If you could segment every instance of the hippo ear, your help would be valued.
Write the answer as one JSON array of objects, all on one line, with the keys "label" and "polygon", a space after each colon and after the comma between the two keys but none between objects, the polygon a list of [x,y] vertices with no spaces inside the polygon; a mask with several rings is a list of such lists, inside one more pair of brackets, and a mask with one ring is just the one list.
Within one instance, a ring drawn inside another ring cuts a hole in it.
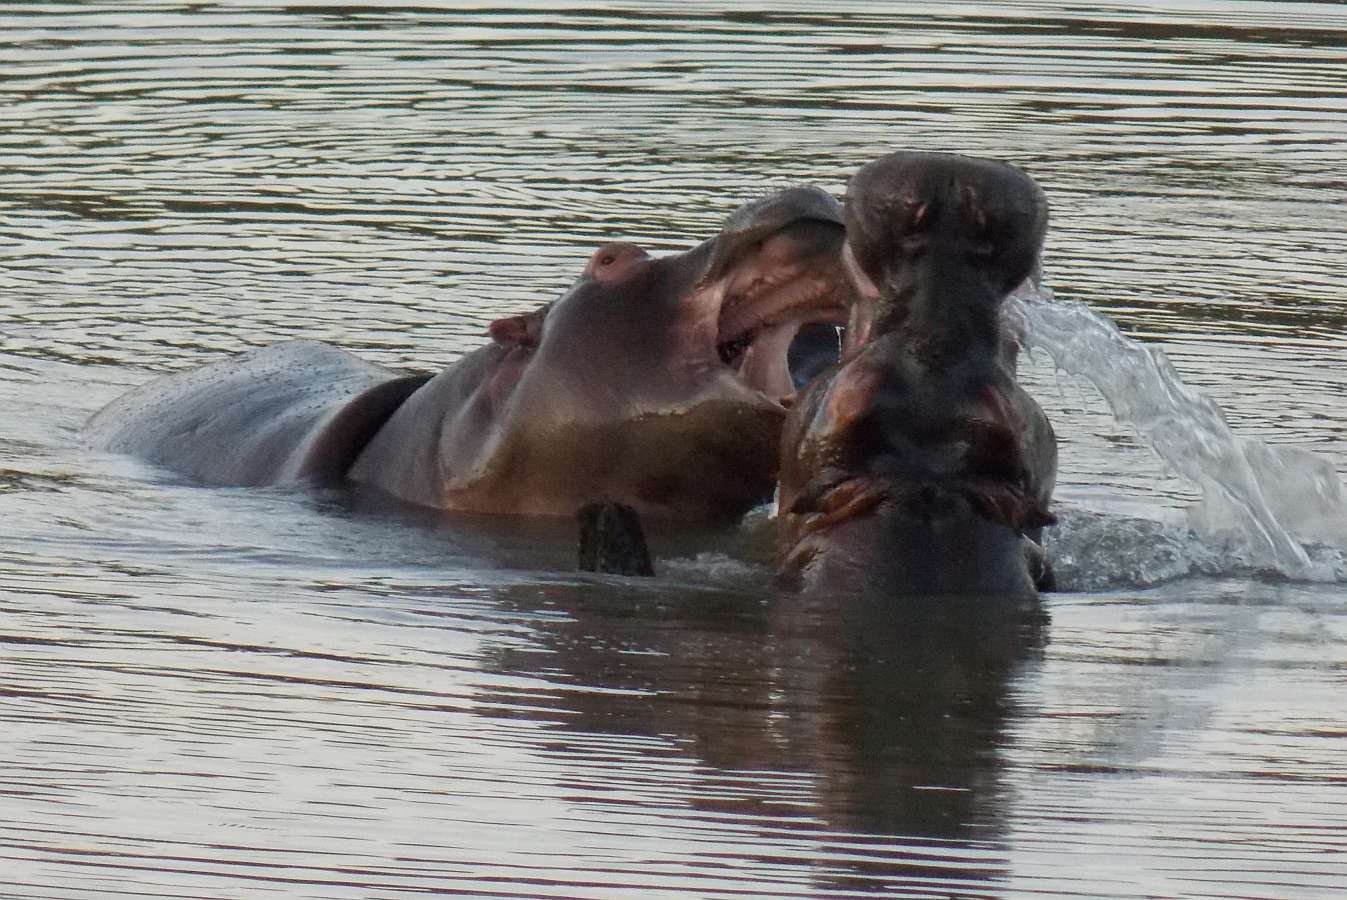
[{"label": "hippo ear", "polygon": [[541,338],[542,325],[547,311],[546,306],[544,309],[525,314],[505,317],[492,321],[488,327],[488,332],[493,341],[504,347],[517,347],[536,348]]}]

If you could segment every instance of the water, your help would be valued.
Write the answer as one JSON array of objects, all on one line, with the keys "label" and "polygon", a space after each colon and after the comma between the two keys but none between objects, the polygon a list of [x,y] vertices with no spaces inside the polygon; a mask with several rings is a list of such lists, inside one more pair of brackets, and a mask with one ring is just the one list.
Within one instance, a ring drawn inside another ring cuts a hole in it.
[{"label": "water", "polygon": [[[1131,427],[1162,460],[1202,490],[1202,499],[1187,510],[1191,529],[1166,534],[1162,553],[1172,556],[1174,540],[1187,547],[1178,553],[1198,558],[1206,571],[1261,567],[1294,579],[1347,581],[1347,566],[1340,548],[1347,548],[1347,494],[1330,458],[1233,434],[1220,407],[1209,397],[1189,390],[1162,350],[1124,337],[1113,323],[1079,302],[1055,303],[1050,290],[1034,284],[1012,298],[1006,316],[1027,350],[1045,349],[1060,370],[1088,380],[1103,395],[1116,421]],[[1118,572],[1127,583],[1147,583],[1185,573],[1154,565],[1146,556],[1156,550],[1156,528],[1106,519],[1101,525],[1114,536],[1107,560],[1095,559],[1096,566]],[[1094,544],[1099,538],[1081,539],[1074,527],[1053,531],[1056,551],[1073,558],[1078,544]],[[1327,551],[1313,559],[1301,539]],[[1229,552],[1213,556],[1211,545],[1223,545]],[[1080,587],[1067,578],[1066,587]]]},{"label": "water", "polygon": [[[1043,896],[1330,897],[1347,881],[1341,697],[1347,630],[1334,506],[1309,506],[1304,451],[1347,474],[1345,234],[1347,16],[1337,4],[813,4],[501,6],[8,2],[0,14],[0,368],[0,895],[18,897],[388,897],[437,892],[485,896]],[[480,342],[487,321],[556,295],[599,242],[620,237],[671,250],[701,238],[737,203],[783,184],[813,181],[839,193],[857,166],[892,148],[958,149],[1017,162],[1043,183],[1054,209],[1045,271],[1063,318],[1081,301],[1172,362],[1187,391],[1212,398],[1260,486],[1264,513],[1294,542],[1264,541],[1182,471],[1186,450],[1166,464],[1088,381],[1037,350],[1020,368],[1062,436],[1057,563],[1070,590],[1046,599],[1048,622],[924,616],[783,596],[769,588],[760,523],[729,535],[652,536],[661,577],[649,584],[572,575],[566,527],[465,518],[443,523],[356,508],[343,495],[209,489],[79,446],[79,425],[104,402],[152,375],[285,338],[329,339],[387,365],[439,366]]]}]

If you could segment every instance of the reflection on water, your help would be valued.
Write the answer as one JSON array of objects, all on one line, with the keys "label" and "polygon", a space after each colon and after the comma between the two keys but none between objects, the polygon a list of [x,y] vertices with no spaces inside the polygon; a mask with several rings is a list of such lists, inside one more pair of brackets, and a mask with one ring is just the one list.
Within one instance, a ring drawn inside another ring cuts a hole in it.
[{"label": "reflection on water", "polygon": [[[569,730],[594,736],[647,737],[673,743],[720,774],[687,798],[692,816],[755,819],[763,842],[783,833],[817,842],[819,885],[836,889],[878,888],[916,890],[933,879],[967,891],[1005,875],[999,748],[1004,742],[1009,680],[1042,644],[1044,620],[1041,611],[967,608],[877,609],[841,596],[822,603],[793,596],[698,596],[652,608],[641,591],[601,589],[536,598],[530,591],[510,592],[507,607],[524,612],[559,611],[566,619],[547,629],[541,647],[511,648],[497,654],[493,667],[503,672],[537,674],[575,687],[547,700],[564,714]],[[862,835],[904,835],[850,861],[842,846]],[[573,752],[570,741],[560,741],[557,753]]]},{"label": "reflection on water", "polygon": [[[740,201],[789,182],[816,182],[840,194],[850,171],[890,148],[953,149],[1016,161],[1043,183],[1054,207],[1046,267],[1057,296],[1107,312],[1127,335],[1162,345],[1187,384],[1214,397],[1237,436],[1314,449],[1347,473],[1341,357],[1347,332],[1343,8],[1332,4],[836,4],[457,7],[150,0],[120,4],[15,2],[0,12],[0,582],[0,865],[7,897],[386,897],[435,892],[488,896],[1331,896],[1347,878],[1340,697],[1347,631],[1342,585],[1251,578],[1226,550],[1186,532],[1194,485],[1153,458],[1089,387],[1060,376],[1042,354],[1022,360],[1022,374],[1062,435],[1060,563],[1072,592],[1046,598],[1042,617],[861,607],[843,598],[810,602],[772,589],[761,519],[735,534],[651,535],[662,577],[645,584],[570,575],[570,524],[418,517],[340,496],[196,488],[132,462],[81,451],[77,429],[94,409],[148,375],[287,337],[332,340],[385,364],[441,365],[479,342],[487,321],[554,297],[598,243],[620,237],[671,250],[703,237]],[[1307,532],[1326,541],[1342,524],[1323,519]]]}]

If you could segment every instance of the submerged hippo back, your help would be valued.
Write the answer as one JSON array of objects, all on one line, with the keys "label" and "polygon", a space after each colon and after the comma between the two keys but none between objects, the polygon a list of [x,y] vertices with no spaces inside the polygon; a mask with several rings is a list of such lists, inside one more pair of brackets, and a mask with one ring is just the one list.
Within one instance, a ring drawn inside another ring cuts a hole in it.
[{"label": "submerged hippo back", "polygon": [[86,440],[97,449],[130,454],[208,484],[251,486],[303,479],[335,481],[344,477],[347,468],[386,419],[429,376],[405,376],[322,343],[297,341],[270,346],[196,369],[159,377],[115,400],[92,418],[86,429]]}]

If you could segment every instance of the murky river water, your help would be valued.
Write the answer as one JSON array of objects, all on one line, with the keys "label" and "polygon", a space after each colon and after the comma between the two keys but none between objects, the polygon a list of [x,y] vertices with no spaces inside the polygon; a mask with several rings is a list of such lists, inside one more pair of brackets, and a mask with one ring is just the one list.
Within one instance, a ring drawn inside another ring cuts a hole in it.
[{"label": "murky river water", "polygon": [[438,366],[479,343],[486,322],[556,295],[606,238],[679,249],[713,232],[726,210],[777,185],[812,181],[840,193],[850,171],[891,148],[947,149],[1012,160],[1042,181],[1054,206],[1046,273],[1059,298],[1083,300],[1170,355],[1186,382],[1214,396],[1239,434],[1316,450],[1347,472],[1347,8],[1331,3],[734,3],[451,8],[450,4],[5,2],[0,8],[0,895],[7,897],[391,897],[422,893],[533,897],[1039,896],[1319,898],[1347,893],[1347,587],[1249,571],[1238,552],[1187,535],[1182,511],[1196,493],[1115,422],[1100,397],[1038,356],[1022,372],[1062,435],[1060,556],[1068,590],[1046,598],[1047,622],[1003,622],[957,609],[940,618],[779,595],[741,534],[654,540],[661,577],[650,584],[572,575],[570,526],[484,520],[439,524],[356,510],[343,496],[204,488],[79,445],[82,421],[131,384],[249,347],[301,336],[335,342],[388,365]]}]

